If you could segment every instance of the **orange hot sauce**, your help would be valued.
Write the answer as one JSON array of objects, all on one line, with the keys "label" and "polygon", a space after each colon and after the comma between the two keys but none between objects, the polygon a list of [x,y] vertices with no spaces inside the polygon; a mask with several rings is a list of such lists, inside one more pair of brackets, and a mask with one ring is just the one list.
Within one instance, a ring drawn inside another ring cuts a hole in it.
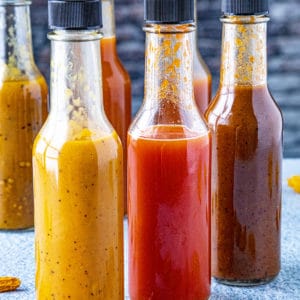
[{"label": "orange hot sauce", "polygon": [[[201,114],[203,115],[208,107],[211,100],[211,91],[212,79],[210,71],[202,57],[197,46],[197,29],[193,33],[193,81],[195,101],[198,108]],[[197,1],[195,0],[194,3],[194,7],[195,21],[197,25]]]},{"label": "orange hot sauce", "polygon": [[124,151],[126,148],[127,131],[131,121],[131,84],[129,75],[119,60],[116,50],[116,37],[110,37],[101,39],[101,51],[103,84],[104,106],[108,118],[117,132],[123,144]]},{"label": "orange hot sauce", "polygon": [[208,107],[208,106],[211,99],[211,77],[209,74],[206,78],[200,79],[202,78],[196,78],[194,74],[193,84],[194,86],[194,91],[196,104],[199,110],[203,115]]},{"label": "orange hot sauce", "polygon": [[[124,153],[124,183],[126,183],[127,148],[127,133],[131,120],[131,84],[129,75],[123,66],[117,54],[116,45],[116,39],[114,35],[113,37],[106,37],[101,40],[102,75],[103,77],[103,92],[104,108],[107,116],[120,138],[122,142]],[[125,213],[127,212],[126,189],[126,184],[124,184],[124,190],[125,203],[124,207]]]}]

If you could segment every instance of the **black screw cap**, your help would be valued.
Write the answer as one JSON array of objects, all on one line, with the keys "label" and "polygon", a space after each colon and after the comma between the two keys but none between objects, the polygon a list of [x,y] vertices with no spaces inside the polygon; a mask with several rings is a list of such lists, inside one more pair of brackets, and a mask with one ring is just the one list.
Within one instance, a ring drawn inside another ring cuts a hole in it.
[{"label": "black screw cap", "polygon": [[144,0],[144,19],[146,23],[165,24],[174,24],[189,23],[194,22],[194,0]]},{"label": "black screw cap", "polygon": [[50,29],[81,30],[97,29],[102,27],[102,19],[101,0],[48,0],[48,21]]},{"label": "black screw cap", "polygon": [[222,12],[226,15],[264,15],[268,14],[269,10],[269,5],[268,0],[222,0]]}]

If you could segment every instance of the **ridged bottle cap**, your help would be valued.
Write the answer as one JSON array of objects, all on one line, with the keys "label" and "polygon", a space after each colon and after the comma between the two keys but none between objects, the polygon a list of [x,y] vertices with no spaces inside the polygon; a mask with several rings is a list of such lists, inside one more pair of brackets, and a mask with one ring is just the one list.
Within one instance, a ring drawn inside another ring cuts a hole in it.
[{"label": "ridged bottle cap", "polygon": [[145,11],[144,18],[146,23],[167,24],[176,24],[194,22],[194,0],[144,0],[144,5]]},{"label": "ridged bottle cap", "polygon": [[80,30],[95,29],[102,27],[102,19],[101,4],[100,0],[48,0],[48,16],[49,28],[52,29]]},{"label": "ridged bottle cap", "polygon": [[269,10],[269,5],[268,0],[222,0],[222,12],[226,15],[264,15],[268,14]]}]

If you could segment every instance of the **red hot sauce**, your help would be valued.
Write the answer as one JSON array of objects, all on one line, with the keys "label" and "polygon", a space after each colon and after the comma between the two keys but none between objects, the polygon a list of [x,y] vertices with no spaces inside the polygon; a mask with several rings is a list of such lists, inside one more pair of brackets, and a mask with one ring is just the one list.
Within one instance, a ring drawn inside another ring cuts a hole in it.
[{"label": "red hot sauce", "polygon": [[[150,299],[179,300],[208,299],[210,291],[210,134],[195,105],[192,80],[192,33],[196,28],[189,18],[185,24],[145,23],[146,37],[145,100],[129,130],[128,139],[128,207],[129,233],[129,291],[131,300]],[[146,1],[148,8],[160,1]],[[162,12],[159,17],[168,15]],[[168,6],[162,6],[162,10]]]}]

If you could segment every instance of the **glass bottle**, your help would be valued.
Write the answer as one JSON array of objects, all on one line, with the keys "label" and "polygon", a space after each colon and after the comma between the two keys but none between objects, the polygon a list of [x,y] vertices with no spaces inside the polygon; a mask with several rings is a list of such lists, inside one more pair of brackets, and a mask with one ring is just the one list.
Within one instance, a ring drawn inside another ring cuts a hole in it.
[{"label": "glass bottle", "polygon": [[[102,85],[99,41],[102,36],[99,30],[101,22],[100,1],[55,1],[49,1],[49,18],[50,28],[55,30],[47,35],[51,41],[51,108],[48,119],[35,141],[33,156],[36,235],[35,239],[36,259],[36,299],[124,299],[123,287],[123,175],[122,148],[120,140],[105,116],[102,101]],[[71,13],[76,9],[76,17]]]},{"label": "glass bottle", "polygon": [[194,99],[192,79],[194,15],[193,10],[193,0],[174,1],[174,9],[170,11],[168,2],[161,0],[151,1],[147,0],[145,9],[146,23],[144,29],[146,34],[145,83],[145,97],[142,106],[129,130],[128,139],[128,198],[129,242],[129,290],[131,299],[207,299],[210,292],[210,137],[209,132],[197,109]]},{"label": "glass bottle", "polygon": [[275,278],[280,269],[281,172],[282,150],[282,115],[268,89],[267,80],[266,34],[268,5],[267,1],[254,2],[252,6],[247,7],[248,1],[223,1],[224,17],[221,19],[223,23],[222,60],[219,90],[205,115],[212,133],[212,269],[212,274],[219,282],[232,285],[256,285],[265,283]]},{"label": "glass bottle", "polygon": [[[109,120],[115,129],[120,138],[121,139],[124,151],[124,182],[126,183],[127,140],[127,133],[131,120],[131,85],[130,78],[119,58],[117,53],[115,29],[114,0],[102,0],[103,22],[103,37],[101,40],[101,52],[102,64],[104,109]],[[125,215],[127,212],[126,184],[124,184],[124,205]]]},{"label": "glass bottle", "polygon": [[9,230],[33,228],[33,195],[32,172],[32,147],[34,139],[46,118],[47,114],[47,84],[35,64],[33,56],[32,46],[29,1],[21,0],[2,0],[0,4],[0,35],[1,39],[0,46],[0,229]]},{"label": "glass bottle", "polygon": [[[204,114],[211,100],[211,91],[212,79],[211,74],[200,53],[198,49],[197,42],[197,28],[193,33],[193,49],[194,47],[193,56],[193,83],[194,87],[195,99],[198,108],[202,114]],[[196,29],[197,27],[197,0],[195,0],[195,15]]]}]

